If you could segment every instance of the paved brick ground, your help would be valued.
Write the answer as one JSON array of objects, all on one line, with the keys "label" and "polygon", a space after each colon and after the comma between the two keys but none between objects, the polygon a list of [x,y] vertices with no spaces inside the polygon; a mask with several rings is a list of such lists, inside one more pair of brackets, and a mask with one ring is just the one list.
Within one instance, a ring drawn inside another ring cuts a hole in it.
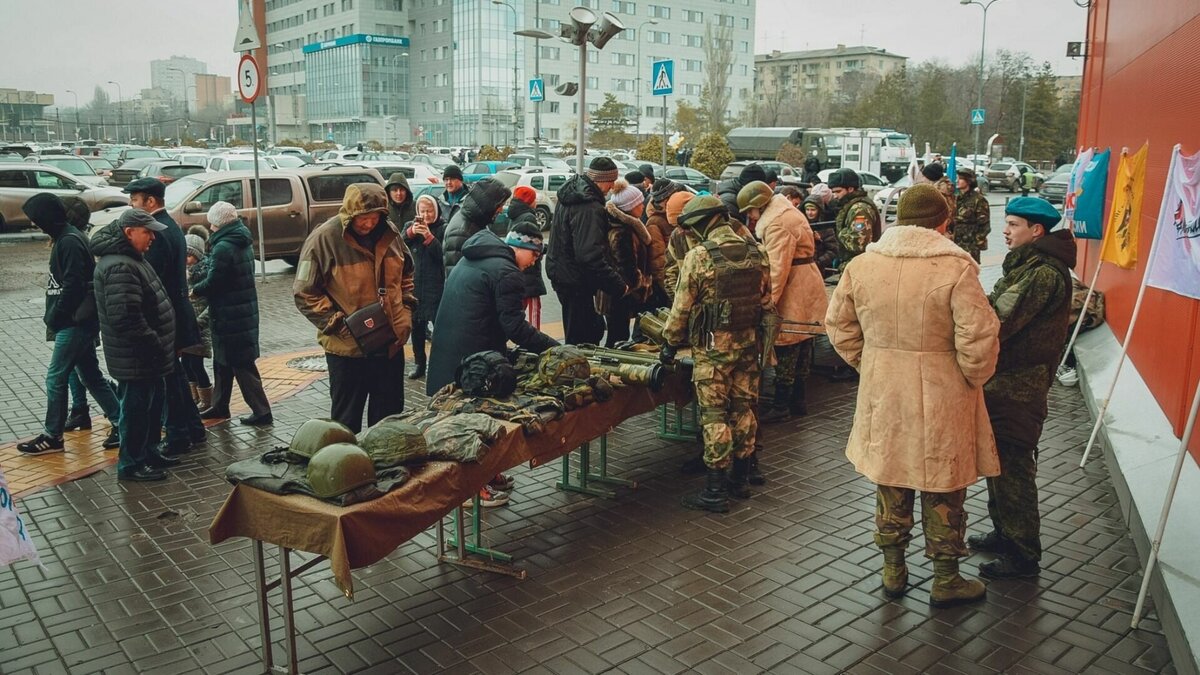
[{"label": "paved brick ground", "polygon": [[[854,405],[854,387],[815,380],[812,416],[768,430],[767,487],[723,517],[686,512],[677,498],[700,483],[675,471],[693,446],[658,440],[651,414],[622,423],[609,439],[613,470],[641,484],[610,501],[556,491],[559,464],[515,471],[519,486],[509,507],[488,511],[483,535],[492,546],[515,555],[530,575],[525,581],[437,564],[430,533],[419,536],[376,565],[356,573],[356,600],[342,598],[321,564],[295,583],[301,666],[305,672],[562,672],[980,673],[1175,672],[1154,614],[1137,632],[1127,628],[1140,577],[1138,558],[1124,527],[1102,457],[1080,471],[1075,465],[1090,425],[1077,390],[1055,387],[1043,442],[1040,475],[1046,568],[1038,580],[992,583],[986,604],[936,611],[927,606],[930,569],[917,539],[910,563],[916,587],[905,600],[886,601],[878,589],[879,554],[871,542],[873,487],[853,472],[842,452]],[[322,379],[275,406],[277,425],[265,431],[218,424],[206,449],[193,453],[165,484],[120,485],[111,470],[33,493],[20,501],[46,568],[23,563],[0,571],[0,670],[6,673],[255,672],[260,644],[254,614],[251,547],[242,539],[214,547],[207,543],[207,526],[230,489],[222,477],[226,464],[283,442],[304,419],[327,414],[327,383]],[[0,356],[1,439],[38,427],[44,358],[29,318],[40,316],[35,286],[12,288],[0,280],[1,337],[10,337]],[[262,288],[265,353],[276,354],[312,347],[312,330],[291,307],[288,277],[274,277]],[[973,533],[985,528],[982,488],[976,487],[968,501]],[[409,387],[410,404],[425,401],[417,387]],[[964,562],[968,574],[985,558],[977,555]],[[546,321],[559,318],[551,302]]]}]

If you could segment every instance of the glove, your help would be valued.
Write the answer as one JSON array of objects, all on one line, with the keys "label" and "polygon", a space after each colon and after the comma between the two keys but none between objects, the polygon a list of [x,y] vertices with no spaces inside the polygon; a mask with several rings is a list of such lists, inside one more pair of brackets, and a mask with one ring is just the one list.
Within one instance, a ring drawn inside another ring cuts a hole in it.
[{"label": "glove", "polygon": [[676,359],[677,347],[668,344],[663,346],[660,352],[659,357],[660,363],[669,366],[675,363]]}]

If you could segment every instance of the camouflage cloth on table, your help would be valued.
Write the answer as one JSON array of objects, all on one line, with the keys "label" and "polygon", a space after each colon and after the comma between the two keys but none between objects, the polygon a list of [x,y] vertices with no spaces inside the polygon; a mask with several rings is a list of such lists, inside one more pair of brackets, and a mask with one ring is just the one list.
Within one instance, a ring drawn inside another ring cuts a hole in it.
[{"label": "camouflage cloth on table", "polygon": [[480,413],[453,414],[427,410],[385,417],[377,423],[376,427],[395,421],[403,422],[414,426],[421,430],[425,439],[425,446],[418,452],[409,452],[403,461],[408,462],[441,461],[466,462],[478,462],[492,443],[505,435],[505,427],[493,417]]},{"label": "camouflage cloth on table", "polygon": [[[967,519],[963,508],[966,492],[966,488],[947,493],[921,492],[922,527],[926,542],[926,557],[935,560],[953,560],[964,557],[968,554],[964,541]],[[876,526],[875,541],[880,548],[897,547],[904,549],[912,538],[911,533],[914,523],[915,490],[877,484]]]},{"label": "camouflage cloth on table", "polygon": [[448,384],[435,394],[429,404],[429,409],[449,413],[482,413],[495,418],[520,424],[526,436],[543,433],[547,422],[559,419],[565,414],[564,403],[555,397],[542,395],[535,395],[519,392],[504,400],[465,397],[457,385]]},{"label": "camouflage cloth on table", "polygon": [[972,256],[976,262],[980,262],[980,252],[987,249],[988,244],[987,239],[990,233],[990,207],[985,196],[974,190],[959,197],[954,212],[954,225],[953,236],[956,244]]},{"label": "camouflage cloth on table", "polygon": [[868,244],[879,240],[881,233],[880,216],[878,210],[865,192],[860,189],[854,191],[839,211],[836,220],[836,233],[839,249],[839,269],[844,269],[848,262],[865,251]]},{"label": "camouflage cloth on table", "polygon": [[536,365],[530,370],[530,357],[523,355],[518,356],[518,372],[522,373],[518,379],[518,388],[527,394],[551,396],[563,403],[565,410],[569,411],[597,402],[603,402],[612,399],[614,385],[604,376],[591,374],[591,366],[585,354],[575,345],[561,345],[551,348],[537,357]]},{"label": "camouflage cloth on table", "polygon": [[284,448],[276,448],[258,457],[236,462],[227,467],[225,474],[227,480],[233,484],[244,483],[252,487],[276,494],[304,494],[340,506],[346,506],[379,498],[404,483],[410,475],[409,470],[401,465],[376,471],[376,482],[332,498],[322,498],[317,496],[307,476],[308,458],[297,455]]}]

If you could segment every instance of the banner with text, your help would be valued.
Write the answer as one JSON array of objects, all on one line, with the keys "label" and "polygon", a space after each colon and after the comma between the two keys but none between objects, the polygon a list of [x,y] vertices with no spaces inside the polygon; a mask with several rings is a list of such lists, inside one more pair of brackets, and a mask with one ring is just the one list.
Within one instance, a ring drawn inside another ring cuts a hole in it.
[{"label": "banner with text", "polygon": [[1077,189],[1082,183],[1082,176],[1084,170],[1090,162],[1095,152],[1093,147],[1079,152],[1069,174],[1067,191],[1064,197],[1064,203],[1063,214],[1068,226],[1073,230],[1073,221]]},{"label": "banner with text", "polygon": [[1191,298],[1200,299],[1200,152],[1186,157],[1177,144],[1173,151],[1168,171],[1168,176],[1156,228],[1151,265],[1147,277],[1147,284]]},{"label": "banner with text", "polygon": [[1067,193],[1072,197],[1071,225],[1076,238],[1101,240],[1103,231],[1104,204],[1110,161],[1111,149],[1106,149],[1102,152],[1088,153],[1092,156],[1079,168],[1077,181],[1075,168],[1072,172],[1072,182]]},{"label": "banner with text", "polygon": [[1100,259],[1126,269],[1133,269],[1137,261],[1141,212],[1144,196],[1146,163],[1148,152],[1148,143],[1133,155],[1123,153],[1119,162],[1115,179],[1111,211],[1103,235]]}]

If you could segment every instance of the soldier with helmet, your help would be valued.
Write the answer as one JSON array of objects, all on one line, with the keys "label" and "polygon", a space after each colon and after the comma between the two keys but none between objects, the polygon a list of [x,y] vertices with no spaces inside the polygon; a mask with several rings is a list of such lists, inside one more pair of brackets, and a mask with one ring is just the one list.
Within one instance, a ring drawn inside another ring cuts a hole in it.
[{"label": "soldier with helmet", "polygon": [[978,190],[978,182],[975,172],[970,169],[964,168],[957,171],[957,186],[960,192],[954,212],[954,241],[960,248],[969,253],[976,262],[980,262],[981,251],[987,249],[987,239],[990,232],[990,207],[985,196]]},{"label": "soldier with helmet", "polygon": [[690,343],[694,360],[693,381],[700,413],[707,475],[703,491],[683,498],[685,508],[721,513],[728,511],[729,494],[741,498],[748,497],[747,474],[757,426],[754,411],[758,394],[762,346],[759,329],[766,315],[775,312],[771,299],[769,262],[765,249],[735,232],[721,199],[707,194],[690,200],[679,217],[679,225],[703,236],[701,244],[688,251],[680,266],[673,304],[663,332],[667,345],[663,350],[663,360],[671,361],[676,347]]},{"label": "soldier with helmet", "polygon": [[827,182],[839,208],[836,218],[835,230],[839,249],[839,269],[843,269],[850,260],[864,252],[868,244],[879,239],[881,235],[881,220],[878,210],[867,194],[861,187],[861,180],[856,172],[847,168],[841,168],[831,174]]}]

